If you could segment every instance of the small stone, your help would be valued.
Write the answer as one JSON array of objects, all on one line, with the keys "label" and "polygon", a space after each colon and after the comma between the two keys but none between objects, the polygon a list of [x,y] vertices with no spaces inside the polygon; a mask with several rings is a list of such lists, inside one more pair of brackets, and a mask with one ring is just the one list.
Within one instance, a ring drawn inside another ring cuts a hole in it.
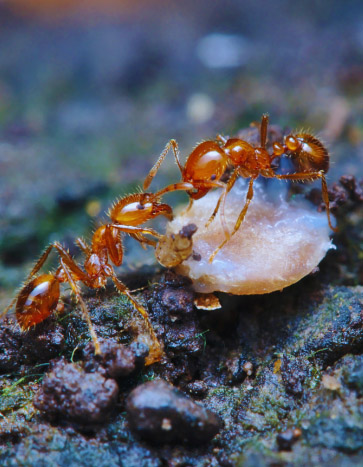
[{"label": "small stone", "polygon": [[217,415],[205,408],[200,406],[171,385],[162,380],[156,380],[145,383],[133,390],[127,399],[126,408],[131,429],[142,438],[156,444],[173,443],[185,443],[197,445],[210,441],[220,430],[222,423]]},{"label": "small stone", "polygon": [[36,396],[34,400],[34,406],[38,409],[45,413],[48,418],[53,419],[61,418],[67,420],[77,423],[88,431],[93,429],[98,425],[104,423],[111,412],[116,403],[118,394],[118,387],[116,382],[111,379],[106,380],[100,373],[87,373],[81,368],[75,364],[67,363],[63,358],[55,364],[50,372],[45,377],[41,389]]}]

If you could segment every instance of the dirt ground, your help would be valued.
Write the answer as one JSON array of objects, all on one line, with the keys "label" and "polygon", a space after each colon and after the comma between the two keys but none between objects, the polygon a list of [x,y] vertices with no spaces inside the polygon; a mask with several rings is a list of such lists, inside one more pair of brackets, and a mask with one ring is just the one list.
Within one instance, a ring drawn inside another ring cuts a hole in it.
[{"label": "dirt ground", "polygon": [[[281,129],[309,128],[327,143],[332,159],[327,181],[340,232],[332,238],[337,250],[331,250],[315,272],[284,291],[260,296],[237,297],[220,293],[221,310],[204,311],[194,308],[195,294],[189,280],[157,265],[151,248],[144,252],[132,238],[125,238],[125,259],[117,273],[147,310],[166,355],[161,362],[145,368],[146,345],[142,341],[142,322],[131,304],[110,287],[97,292],[84,289],[84,297],[103,347],[103,357],[95,359],[87,328],[68,289],[63,290],[64,313],[53,316],[26,334],[20,332],[11,313],[0,324],[0,464],[8,466],[96,466],[294,466],[303,465],[350,466],[362,464],[363,435],[362,194],[362,66],[361,8],[358,2],[234,2],[187,2],[170,6],[160,0],[135,7],[130,4],[103,12],[60,10],[56,2],[26,9],[23,2],[1,4],[0,13],[0,305],[5,307],[46,245],[56,239],[79,256],[73,240],[80,235],[89,239],[95,226],[106,220],[105,211],[114,199],[136,190],[170,137],[179,140],[183,161],[196,143],[221,133],[232,136],[269,111],[271,122]],[[152,191],[180,178],[171,156],[157,175]],[[298,187],[319,209],[319,185]],[[186,194],[170,195],[167,201],[174,207],[187,202]],[[55,256],[44,267],[49,271],[58,264]],[[156,222],[153,227],[162,232],[165,224]]]}]

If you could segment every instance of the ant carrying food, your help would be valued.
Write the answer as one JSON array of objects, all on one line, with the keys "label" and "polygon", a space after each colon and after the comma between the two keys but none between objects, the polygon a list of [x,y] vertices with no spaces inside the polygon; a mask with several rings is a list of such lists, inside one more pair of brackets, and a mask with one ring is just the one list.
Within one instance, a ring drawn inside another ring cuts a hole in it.
[{"label": "ant carrying food", "polygon": [[[238,138],[227,139],[219,135],[216,141],[205,141],[197,145],[188,157],[184,167],[180,164],[178,145],[175,140],[170,140],[145,179],[143,187],[147,189],[171,147],[182,177],[182,182],[175,184],[171,184],[159,192],[163,194],[178,189],[185,189],[190,198],[189,210],[194,200],[199,199],[206,195],[210,189],[217,187],[224,189],[214,210],[205,227],[212,223],[222,203],[221,221],[225,235],[225,239],[211,255],[209,260],[211,263],[216,255],[236,232],[245,218],[249,205],[253,197],[253,183],[260,175],[267,178],[275,178],[280,180],[309,181],[321,179],[322,187],[322,195],[326,208],[329,226],[332,230],[336,231],[331,222],[327,186],[325,175],[329,168],[329,154],[321,142],[315,137],[307,133],[290,134],[285,137],[283,143],[274,142],[271,153],[266,149],[269,118],[267,114],[263,114],[260,127],[260,146],[255,147],[246,141]],[[223,206],[227,195],[234,185],[239,176],[250,179],[245,202],[231,234],[227,229],[224,217],[224,210]],[[291,158],[297,171],[290,174],[278,174],[272,164],[273,159],[285,155]],[[229,165],[233,171],[228,182],[224,183],[221,179]]]},{"label": "ant carrying food", "polygon": [[[206,141],[199,143],[189,155],[184,166],[180,164],[178,144],[174,139],[170,140],[145,179],[143,186],[146,191],[171,148],[181,174],[181,181],[167,186],[156,193],[142,193],[132,194],[115,201],[108,213],[110,221],[98,227],[94,234],[90,245],[80,238],[75,241],[85,256],[83,265],[79,265],[62,245],[56,241],[49,245],[33,267],[20,291],[0,317],[6,313],[15,305],[16,318],[21,329],[25,331],[46,319],[56,310],[60,296],[60,284],[68,283],[79,304],[84,318],[88,325],[96,353],[100,353],[100,346],[85,303],[81,294],[79,282],[92,289],[104,287],[110,278],[118,292],[126,296],[144,319],[151,340],[150,351],[145,364],[150,364],[160,360],[162,355],[162,349],[153,329],[146,309],[133,298],[128,288],[117,278],[114,268],[121,265],[123,261],[123,252],[122,233],[128,234],[143,245],[155,246],[162,236],[153,229],[140,226],[144,223],[161,215],[171,220],[173,216],[171,206],[161,203],[161,197],[167,193],[179,190],[186,191],[190,199],[188,210],[195,200],[202,199],[212,188],[222,188],[222,192],[212,214],[206,224],[208,228],[221,208],[221,221],[225,238],[209,257],[211,263],[216,255],[239,229],[246,215],[254,193],[253,188],[254,181],[260,176],[282,180],[305,181],[322,180],[322,197],[326,207],[328,222],[331,229],[336,231],[331,222],[327,187],[325,176],[329,168],[329,155],[323,144],[315,137],[307,133],[288,134],[282,142],[273,142],[270,152],[267,147],[268,114],[263,114],[259,132],[259,146],[255,146],[240,138],[225,138],[219,135],[215,141]],[[231,233],[228,231],[224,215],[224,206],[226,198],[234,185],[238,177],[249,178],[246,199]],[[295,168],[292,174],[278,174],[273,160],[282,156],[291,157]],[[53,250],[57,252],[60,264],[54,273],[38,274]],[[227,169],[231,169],[231,174],[225,183]]]},{"label": "ant carrying food", "polygon": [[[49,245],[34,266],[20,291],[1,316],[6,314],[15,304],[16,318],[20,328],[24,331],[43,321],[55,311],[60,297],[60,284],[65,282],[69,284],[79,304],[84,318],[88,325],[95,349],[95,353],[100,353],[100,346],[85,303],[82,298],[78,282],[81,282],[88,287],[94,289],[105,287],[108,277],[112,280],[118,292],[126,296],[144,319],[151,339],[151,344],[146,362],[148,365],[160,360],[162,353],[162,349],[154,331],[147,312],[132,296],[128,288],[118,279],[111,263],[118,267],[122,264],[123,256],[123,249],[121,233],[127,233],[142,244],[155,246],[156,241],[148,238],[144,235],[150,235],[158,239],[162,236],[152,229],[140,227],[143,223],[160,215],[172,220],[172,210],[169,205],[160,203],[158,194],[144,193],[138,193],[127,196],[116,201],[108,212],[111,222],[101,226],[95,231],[90,245],[80,238],[75,241],[86,256],[82,269],[62,245],[56,242]],[[53,249],[59,256],[59,266],[54,273],[50,273],[37,275]]]},{"label": "ant carrying food", "polygon": [[[289,134],[284,139],[284,143],[274,142],[271,155],[266,149],[268,124],[269,118],[267,114],[263,114],[260,127],[260,146],[254,147],[246,141],[236,138],[229,139],[224,142],[223,149],[235,170],[227,183],[227,187],[221,195],[214,211],[207,224],[213,221],[222,201],[223,203],[226,196],[236,182],[238,176],[250,179],[245,203],[238,217],[231,234],[228,233],[225,239],[216,249],[209,258],[209,262],[212,262],[215,256],[238,230],[246,215],[250,203],[253,197],[253,183],[260,175],[266,178],[275,178],[280,180],[305,181],[312,181],[320,179],[322,184],[322,197],[325,204],[329,226],[335,233],[337,229],[332,225],[330,213],[328,190],[325,175],[329,168],[329,154],[323,144],[313,135],[306,133]],[[286,174],[278,174],[272,164],[273,159],[285,155],[292,159],[297,172]]]}]

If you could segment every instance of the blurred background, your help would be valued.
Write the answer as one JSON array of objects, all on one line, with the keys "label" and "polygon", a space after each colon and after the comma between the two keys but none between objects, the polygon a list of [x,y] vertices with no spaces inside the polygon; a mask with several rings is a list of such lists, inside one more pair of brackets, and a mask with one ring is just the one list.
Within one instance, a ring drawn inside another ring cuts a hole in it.
[{"label": "blurred background", "polygon": [[[326,141],[332,155],[329,183],[337,180],[343,173],[362,175],[362,132],[363,24],[362,5],[359,0],[308,0],[297,2],[286,0],[208,0],[173,2],[161,0],[12,0],[2,0],[0,7],[0,301],[8,297],[24,277],[24,272],[48,242],[58,240],[71,247],[76,235],[89,237],[113,198],[135,190],[171,137],[179,140],[183,161],[197,142],[214,137],[217,133],[232,134],[268,112],[273,123],[292,128],[310,128]],[[152,185],[155,189],[180,178],[173,159],[170,155]],[[126,267],[135,267],[148,261],[141,250]]]}]

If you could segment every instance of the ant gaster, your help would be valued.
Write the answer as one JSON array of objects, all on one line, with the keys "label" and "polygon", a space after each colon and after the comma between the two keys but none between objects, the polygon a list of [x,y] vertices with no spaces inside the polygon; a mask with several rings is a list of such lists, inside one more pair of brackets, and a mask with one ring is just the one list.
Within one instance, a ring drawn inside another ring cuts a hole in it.
[{"label": "ant gaster", "polygon": [[[116,266],[120,266],[123,258],[122,232],[129,234],[143,245],[148,244],[153,246],[157,243],[144,235],[150,235],[158,238],[162,237],[153,229],[140,227],[143,223],[160,215],[164,215],[171,221],[173,212],[169,205],[159,203],[160,198],[157,194],[139,193],[127,196],[115,202],[108,212],[111,222],[101,226],[94,233],[90,247],[83,239],[79,238],[75,241],[86,256],[82,269],[62,245],[56,242],[49,245],[34,266],[20,292],[1,315],[5,314],[16,302],[15,308],[17,321],[24,332],[44,320],[53,313],[57,306],[60,296],[60,284],[65,282],[69,284],[82,310],[82,314],[88,325],[96,353],[100,353],[100,347],[97,337],[90,319],[88,309],[82,298],[78,281],[90,288],[96,289],[105,286],[108,278],[112,280],[118,292],[127,296],[135,308],[140,312],[144,319],[151,339],[151,344],[149,354],[146,360],[146,364],[151,364],[161,359],[162,349],[153,329],[147,311],[131,295],[130,291],[116,276],[112,263]],[[53,249],[58,253],[60,265],[54,273],[43,274],[36,276]]]}]

